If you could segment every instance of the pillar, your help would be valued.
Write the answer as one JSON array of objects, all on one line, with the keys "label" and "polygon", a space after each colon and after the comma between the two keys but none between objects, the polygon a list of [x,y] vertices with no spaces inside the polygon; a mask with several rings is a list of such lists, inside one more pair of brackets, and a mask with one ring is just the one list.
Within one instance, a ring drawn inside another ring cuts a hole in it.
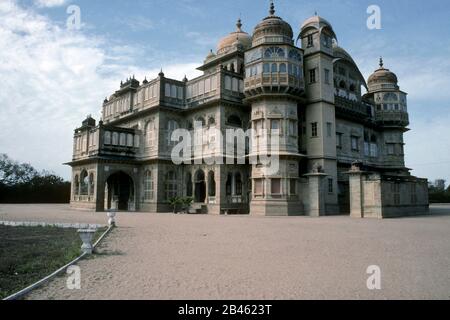
[{"label": "pillar", "polygon": [[319,172],[316,172],[305,175],[308,179],[309,206],[307,209],[307,215],[312,217],[316,217],[325,216],[326,212],[324,188],[324,180],[328,175],[324,173]]}]

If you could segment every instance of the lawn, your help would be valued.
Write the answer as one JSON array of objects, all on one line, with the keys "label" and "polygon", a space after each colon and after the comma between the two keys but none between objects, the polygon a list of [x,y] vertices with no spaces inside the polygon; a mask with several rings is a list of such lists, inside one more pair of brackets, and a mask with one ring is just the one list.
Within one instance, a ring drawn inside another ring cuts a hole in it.
[{"label": "lawn", "polygon": [[[53,227],[18,227],[0,226],[0,300],[26,287],[47,276],[68,263],[80,255],[80,248],[82,244],[76,229],[65,229]],[[100,236],[101,232],[106,230],[98,230],[96,238]]]}]

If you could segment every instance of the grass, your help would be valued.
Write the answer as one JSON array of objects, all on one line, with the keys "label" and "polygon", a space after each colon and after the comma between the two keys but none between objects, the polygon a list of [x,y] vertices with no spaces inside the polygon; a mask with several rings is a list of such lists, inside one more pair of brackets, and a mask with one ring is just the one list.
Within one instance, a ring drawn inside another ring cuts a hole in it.
[{"label": "grass", "polygon": [[[20,227],[0,226],[0,300],[14,293],[23,289],[47,276],[76,258],[82,253],[80,249],[82,243],[76,229],[65,229],[53,227]],[[100,228],[95,237],[97,240],[105,230]]]}]

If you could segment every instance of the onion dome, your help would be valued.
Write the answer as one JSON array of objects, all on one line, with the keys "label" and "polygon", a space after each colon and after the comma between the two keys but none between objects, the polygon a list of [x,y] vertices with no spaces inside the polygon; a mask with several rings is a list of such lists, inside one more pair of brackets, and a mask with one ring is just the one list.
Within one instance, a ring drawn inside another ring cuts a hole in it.
[{"label": "onion dome", "polygon": [[379,63],[380,68],[378,69],[369,77],[368,82],[369,86],[383,83],[384,84],[392,84],[397,85],[398,81],[398,79],[395,73],[391,72],[389,69],[385,69],[384,66],[383,60],[384,59],[380,58],[380,65]]},{"label": "onion dome", "polygon": [[259,44],[261,39],[265,37],[271,37],[271,41],[273,41],[275,37],[283,36],[283,42],[292,43],[293,35],[293,31],[291,26],[281,18],[275,15],[275,7],[272,1],[270,7],[269,15],[260,22],[255,28],[253,34],[253,45]]},{"label": "onion dome", "polygon": [[147,78],[145,77],[144,81],[143,79],[143,84],[147,84],[148,82]]},{"label": "onion dome", "polygon": [[323,29],[327,29],[331,34],[331,36],[335,39],[337,39],[336,35],[332,27],[331,23],[330,23],[325,19],[317,15],[317,12],[315,15],[305,20],[301,26],[301,28],[302,32],[309,28],[313,28],[317,30],[322,31]]},{"label": "onion dome", "polygon": [[247,49],[251,47],[251,36],[247,33],[242,30],[242,23],[240,18],[237,22],[236,27],[237,27],[236,31],[231,33],[220,40],[217,46],[217,53],[218,55],[226,53],[235,47],[240,46],[244,49]]},{"label": "onion dome", "polygon": [[161,78],[165,76],[161,67],[160,73],[157,75]]}]

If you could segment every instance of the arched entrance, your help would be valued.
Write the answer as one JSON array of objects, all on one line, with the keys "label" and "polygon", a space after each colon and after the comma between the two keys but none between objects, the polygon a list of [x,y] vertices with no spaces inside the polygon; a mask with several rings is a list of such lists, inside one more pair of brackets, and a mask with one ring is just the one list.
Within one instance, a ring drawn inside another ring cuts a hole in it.
[{"label": "arched entrance", "polygon": [[107,180],[105,190],[106,205],[106,209],[114,209],[124,211],[135,211],[135,193],[133,180],[130,176],[123,172],[117,172],[109,177]]},{"label": "arched entrance", "polygon": [[202,170],[198,170],[195,175],[195,202],[198,203],[205,203],[206,197],[206,187],[205,174]]}]

